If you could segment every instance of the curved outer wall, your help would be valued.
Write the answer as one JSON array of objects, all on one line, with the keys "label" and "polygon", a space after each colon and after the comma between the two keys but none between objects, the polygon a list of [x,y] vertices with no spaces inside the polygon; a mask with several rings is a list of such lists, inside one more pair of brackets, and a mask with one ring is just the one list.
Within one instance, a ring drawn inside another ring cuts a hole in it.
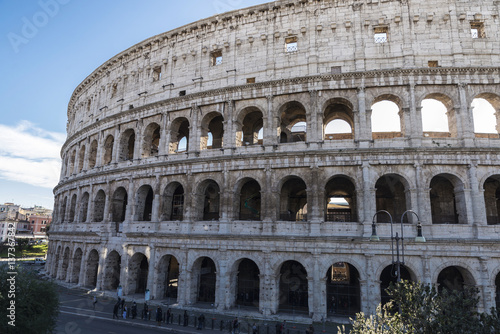
[{"label": "curved outer wall", "polygon": [[[441,5],[415,1],[367,0],[278,1],[205,19],[148,39],[120,53],[98,68],[75,89],[68,107],[68,138],[62,149],[61,179],[55,190],[55,215],[51,228],[47,271],[54,277],[100,290],[115,289],[118,280],[126,296],[141,292],[140,283],[149,289],[154,299],[164,298],[165,259],[175,257],[179,265],[177,303],[181,308],[211,299],[219,311],[233,309],[240,299],[239,265],[242,259],[252,260],[259,272],[255,309],[267,316],[284,311],[293,303],[301,304],[304,314],[317,320],[331,315],[329,301],[334,292],[327,282],[334,263],[344,263],[358,283],[354,297],[358,309],[372,313],[379,302],[382,271],[391,264],[389,224],[379,224],[377,230],[382,242],[369,242],[375,211],[389,210],[397,223],[405,209],[417,212],[427,243],[416,243],[416,215],[408,213],[404,224],[406,265],[412,279],[435,284],[446,267],[457,268],[464,283],[478,286],[481,291],[481,310],[495,305],[495,280],[500,270],[498,212],[490,201],[500,183],[499,134],[474,134],[471,101],[479,96],[492,104],[498,121],[500,110],[500,71],[499,4],[491,1],[443,1]],[[371,105],[385,99],[399,106],[400,133],[372,133]],[[421,101],[429,97],[441,101],[447,109],[449,132],[425,132],[422,125]],[[287,260],[302,267],[305,297],[283,301]],[[212,259],[216,275],[212,296],[202,296],[196,281],[205,271],[204,257]],[[348,123],[353,132],[341,135],[325,134],[326,123],[337,118]],[[349,203],[349,212],[328,205],[329,197],[345,197]],[[141,256],[148,261],[140,276],[136,276]],[[291,129],[296,122],[305,122],[305,129],[298,131]],[[448,194],[452,202],[438,202],[437,197]],[[471,27],[478,28],[479,38],[471,38]],[[385,33],[386,41],[374,41],[378,33]],[[455,207],[452,213],[445,212],[450,205]]]}]

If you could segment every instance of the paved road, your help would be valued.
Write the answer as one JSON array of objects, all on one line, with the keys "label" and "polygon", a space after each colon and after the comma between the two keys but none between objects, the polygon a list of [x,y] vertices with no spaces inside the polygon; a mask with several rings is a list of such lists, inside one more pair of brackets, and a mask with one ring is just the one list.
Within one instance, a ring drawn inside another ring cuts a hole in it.
[{"label": "paved road", "polygon": [[133,319],[112,319],[112,312],[114,300],[99,298],[94,311],[91,296],[80,290],[71,290],[63,287],[59,287],[60,309],[56,330],[57,334],[85,334],[89,333],[96,334],[110,334],[114,333],[125,334],[150,333],[165,333],[169,332],[184,333],[195,333],[196,329],[188,330],[174,330],[171,325],[162,324],[159,328],[154,321],[143,321],[139,319],[131,320]]}]

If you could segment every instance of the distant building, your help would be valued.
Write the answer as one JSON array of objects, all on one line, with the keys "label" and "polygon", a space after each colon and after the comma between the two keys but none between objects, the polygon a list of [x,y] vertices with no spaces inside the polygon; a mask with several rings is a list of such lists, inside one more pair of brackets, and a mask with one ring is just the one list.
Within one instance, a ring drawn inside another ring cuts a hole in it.
[{"label": "distant building", "polygon": [[0,242],[3,242],[7,240],[9,227],[14,227],[16,231],[16,238],[35,238],[39,239],[46,238],[46,234],[45,234],[47,227],[52,222],[52,210],[44,208],[40,206],[36,206],[29,208],[21,208],[21,206],[11,203],[0,204]]}]

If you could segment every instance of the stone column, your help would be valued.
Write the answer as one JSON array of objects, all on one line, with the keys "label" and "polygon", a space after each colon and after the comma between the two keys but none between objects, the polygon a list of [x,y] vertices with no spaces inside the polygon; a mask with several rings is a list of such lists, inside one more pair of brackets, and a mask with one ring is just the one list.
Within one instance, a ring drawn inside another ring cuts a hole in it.
[{"label": "stone column", "polygon": [[264,170],[265,174],[265,184],[263,185],[262,194],[261,209],[262,213],[261,218],[263,222],[263,234],[272,234],[273,224],[276,219],[276,207],[275,203],[277,193],[273,192],[272,175],[272,171],[270,167],[266,166]]},{"label": "stone column", "polygon": [[309,109],[306,113],[306,141],[309,143],[315,143],[319,142],[322,138],[322,132],[318,126],[318,90],[309,90],[310,98]]},{"label": "stone column", "polygon": [[263,132],[263,142],[266,147],[272,147],[278,144],[278,136],[277,131],[279,116],[275,114],[273,103],[274,95],[266,95],[267,107],[267,122],[264,127]]},{"label": "stone column", "polygon": [[363,198],[364,204],[363,211],[363,224],[366,226],[370,226],[370,234],[371,232],[371,227],[373,215],[375,214],[376,205],[375,200],[375,188],[372,188],[371,176],[370,165],[368,161],[363,161],[362,166],[363,188]]},{"label": "stone column", "polygon": [[104,273],[105,265],[105,261],[107,253],[107,249],[106,247],[102,247],[100,251],[100,252],[97,277],[96,284],[96,290],[99,291],[103,289],[103,285],[105,277]]},{"label": "stone column", "polygon": [[152,300],[158,298],[155,294],[155,283],[157,279],[157,273],[156,252],[156,248],[154,245],[150,245],[149,248],[149,263],[148,272],[147,287],[150,291],[150,297]]},{"label": "stone column", "polygon": [[219,234],[227,234],[229,230],[229,225],[228,227],[229,222],[235,218],[231,216],[232,210],[232,202],[233,194],[232,190],[229,185],[229,172],[226,166],[222,172],[223,180],[223,184],[220,190],[219,196],[220,196],[219,212],[220,216],[219,223]]},{"label": "stone column", "polygon": [[409,124],[405,124],[406,130],[406,134],[410,139],[410,143],[411,147],[421,147],[423,132],[422,122],[421,107],[416,105],[415,89],[415,85],[413,82],[413,78],[410,78],[411,82],[408,89],[409,97]]},{"label": "stone column", "polygon": [[82,249],[82,256],[80,268],[79,281],[78,286],[83,286],[86,284],[85,280],[87,268],[86,264],[87,252],[87,245],[88,244],[84,243]]},{"label": "stone column", "polygon": [[380,282],[378,278],[374,277],[373,260],[374,254],[365,253],[366,269],[366,276],[367,278],[365,283],[361,285],[361,310],[366,313],[370,314],[374,314],[377,306],[380,302]]},{"label": "stone column", "polygon": [[87,217],[86,222],[92,222],[93,220],[94,201],[94,197],[93,190],[94,185],[91,182],[89,192],[89,201],[87,211]]},{"label": "stone column", "polygon": [[482,281],[477,283],[478,287],[480,290],[482,304],[481,301],[478,306],[478,312],[489,312],[492,307],[496,307],[495,298],[496,287],[490,285],[490,281],[488,273],[488,269],[489,267],[488,262],[490,258],[485,256],[479,258],[480,266],[480,280]]},{"label": "stone column", "polygon": [[310,225],[310,235],[320,235],[320,232],[322,219],[320,216],[320,212],[319,208],[321,204],[320,203],[320,193],[318,183],[318,176],[319,172],[318,168],[315,163],[310,169],[311,173],[310,183],[307,190],[308,214],[307,220]]},{"label": "stone column", "polygon": [[201,126],[198,121],[199,115],[201,112],[200,108],[194,103],[191,106],[191,121],[189,129],[189,134],[188,153],[192,153],[197,154],[200,150],[200,136]]},{"label": "stone column", "polygon": [[101,167],[102,165],[102,159],[104,152],[105,137],[104,139],[103,136],[102,132],[101,130],[98,134],[97,143],[97,147],[96,160],[95,167]]},{"label": "stone column", "polygon": [[[455,113],[457,120],[457,137],[463,137],[463,142],[466,147],[474,146],[474,137],[475,139],[473,117],[471,108],[467,98],[467,84],[463,83],[459,83],[458,87],[460,102],[460,113]],[[459,131],[461,132],[461,136],[460,136]]]},{"label": "stone column", "polygon": [[357,88],[359,123],[359,128],[357,132],[357,139],[359,143],[359,148],[366,148],[369,146],[369,142],[372,140],[371,129],[371,121],[368,114],[371,114],[371,111],[367,113],[366,103],[365,98],[365,88],[366,87],[362,86]]},{"label": "stone column", "polygon": [[353,22],[351,30],[352,30],[351,34],[353,35],[355,44],[354,49],[355,71],[365,71],[365,47],[364,43],[365,35],[364,30],[362,24],[362,6],[365,4],[361,2],[354,2],[352,5],[354,22]]},{"label": "stone column", "polygon": [[[114,136],[113,149],[113,157],[110,163],[116,163],[119,161],[120,135],[120,129],[119,131],[120,126],[115,126]],[[105,141],[103,144],[104,147],[105,143]],[[104,141],[106,140],[104,139],[103,139]]]},{"label": "stone column", "polygon": [[422,266],[423,270],[422,277],[422,282],[425,284],[432,284],[431,270],[430,267],[431,256],[427,255],[428,254],[423,254],[422,256],[421,254]]},{"label": "stone column", "polygon": [[167,133],[168,120],[168,116],[166,113],[162,113],[161,124],[161,133],[160,138],[158,156],[163,156],[168,155],[169,151],[168,149],[169,143],[169,136],[166,134],[171,132],[169,130]]},{"label": "stone column", "polygon": [[477,178],[477,161],[472,161],[468,168],[468,172],[469,180],[471,191],[471,202],[473,218],[473,224],[476,226],[487,225],[487,220],[485,208],[484,193],[483,195],[484,190],[480,188]]},{"label": "stone column", "polygon": [[129,267],[130,256],[128,253],[128,245],[124,244],[122,247],[121,265],[120,268],[120,284],[122,288],[122,292],[124,296],[128,294],[129,284],[129,270],[128,265]]},{"label": "stone column", "polygon": [[224,124],[225,122],[224,132],[222,140],[223,141],[222,146],[224,149],[224,153],[232,154],[232,150],[234,149],[236,144],[235,141],[236,137],[233,124],[233,117],[237,116],[234,115],[235,109],[235,100],[229,100],[224,104],[227,108],[224,108]]},{"label": "stone column", "polygon": [[142,157],[142,152],[143,132],[143,120],[141,119],[137,121],[137,123],[135,131],[135,140],[134,145],[133,160],[139,159],[139,161]]}]

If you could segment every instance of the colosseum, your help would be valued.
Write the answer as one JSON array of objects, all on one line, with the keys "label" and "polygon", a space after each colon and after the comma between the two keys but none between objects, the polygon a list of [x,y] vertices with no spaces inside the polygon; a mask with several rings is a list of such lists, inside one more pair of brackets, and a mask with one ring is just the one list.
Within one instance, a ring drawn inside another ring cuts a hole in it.
[{"label": "colosseum", "polygon": [[291,315],[313,320],[342,318],[362,311],[370,313],[388,298],[384,288],[396,279],[396,261],[391,251],[400,250],[401,277],[452,289],[474,286],[480,288],[480,311],[500,305],[500,67],[500,1],[449,0],[436,2],[409,0],[280,0],[207,18],[149,38],[112,57],[81,82],[72,94],[67,111],[67,139],[61,150],[63,165],[59,184],[55,188],[55,218],[51,227],[47,272],[56,279],[101,291],[121,292],[126,298],[145,297],[182,308],[213,307],[214,312],[258,314],[268,318]]}]

